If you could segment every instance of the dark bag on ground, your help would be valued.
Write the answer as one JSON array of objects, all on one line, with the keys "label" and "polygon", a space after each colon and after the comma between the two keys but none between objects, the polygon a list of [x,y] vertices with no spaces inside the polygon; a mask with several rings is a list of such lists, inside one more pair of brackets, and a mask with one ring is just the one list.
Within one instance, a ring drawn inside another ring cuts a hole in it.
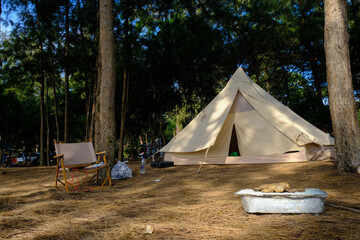
[{"label": "dark bag on ground", "polygon": [[165,168],[174,166],[174,163],[171,161],[155,161],[151,162],[151,167],[154,168]]}]

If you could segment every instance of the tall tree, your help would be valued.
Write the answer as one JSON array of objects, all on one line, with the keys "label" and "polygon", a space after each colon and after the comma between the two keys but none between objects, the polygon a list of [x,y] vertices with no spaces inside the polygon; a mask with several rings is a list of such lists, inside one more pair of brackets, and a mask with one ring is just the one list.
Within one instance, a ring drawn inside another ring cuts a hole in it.
[{"label": "tall tree", "polygon": [[116,132],[115,109],[115,97],[116,75],[115,41],[114,37],[113,10],[113,4],[112,0],[100,0],[100,45],[101,67],[100,99],[100,126],[101,130],[100,137],[104,148],[107,152],[111,165],[113,165],[115,160]]},{"label": "tall tree", "polygon": [[338,168],[345,171],[355,171],[360,164],[360,130],[356,115],[356,106],[353,87],[350,64],[349,41],[347,14],[346,0],[324,0],[325,25],[324,38],[326,61],[326,67],[329,92],[330,109],[336,144],[335,145],[338,161]]},{"label": "tall tree", "polygon": [[118,159],[121,160],[123,159],[123,149],[124,133],[126,114],[128,102],[129,82],[130,74],[129,70],[131,63],[131,49],[129,39],[129,27],[130,9],[129,2],[130,1],[126,0],[124,2],[125,7],[124,12],[125,12],[124,17],[125,15],[124,28],[124,40],[123,59],[124,63],[123,80],[122,90],[121,107],[121,114],[119,142],[119,146]]},{"label": "tall tree", "polygon": [[47,166],[50,166],[50,158],[49,160],[50,154],[49,156],[50,150],[50,132],[49,115],[49,95],[48,93],[49,85],[47,80],[46,85],[45,99],[46,101],[46,116],[45,114],[46,120],[46,160]]},{"label": "tall tree", "polygon": [[65,100],[64,121],[64,141],[67,142],[69,137],[68,135],[69,133],[69,129],[68,131],[69,125],[69,97],[69,18],[70,0],[66,0],[65,15]]},{"label": "tall tree", "polygon": [[[44,150],[45,150],[44,145],[44,125],[45,127],[44,118],[44,93],[45,75],[43,70],[40,70],[39,76],[40,88],[40,165],[43,166],[45,165]],[[38,48],[41,56],[43,52],[43,44],[41,34],[40,12],[39,0],[35,1],[36,15],[37,19],[36,20],[37,30],[38,44]]]}]

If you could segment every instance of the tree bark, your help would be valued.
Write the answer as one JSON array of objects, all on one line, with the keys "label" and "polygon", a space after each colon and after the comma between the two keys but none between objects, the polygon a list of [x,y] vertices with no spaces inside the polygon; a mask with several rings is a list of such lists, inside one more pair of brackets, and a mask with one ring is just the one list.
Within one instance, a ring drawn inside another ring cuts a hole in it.
[{"label": "tree bark", "polygon": [[[49,56],[50,71],[51,85],[53,90],[53,99],[55,120],[56,132],[56,140],[59,141],[60,137],[60,131],[58,117],[57,98],[56,89],[55,72],[55,68],[53,58],[53,43],[52,34],[48,34],[48,53],[50,57]],[[47,83],[47,87],[51,86],[48,84]]]},{"label": "tree bark", "polygon": [[59,141],[60,137],[60,132],[58,116],[57,99],[56,88],[55,73],[55,69],[52,55],[53,51],[52,47],[53,43],[51,36],[51,34],[49,34],[49,45],[48,49],[50,57],[50,66],[51,70],[50,74],[52,87],[53,91],[53,99],[55,120],[56,130],[56,140]]},{"label": "tree bark", "polygon": [[314,80],[314,84],[317,98],[320,104],[322,104],[323,97],[322,95],[321,80],[319,74],[317,63],[316,64],[317,60],[316,59],[312,59],[310,63],[312,73],[313,73]]},{"label": "tree bark", "polygon": [[45,166],[44,149],[44,75],[42,72],[40,82],[40,166]]},{"label": "tree bark", "polygon": [[127,135],[129,140],[130,146],[130,158],[131,160],[135,160],[135,156],[134,149],[135,149],[134,144],[134,139],[132,135],[128,132]]},{"label": "tree bark", "polygon": [[106,152],[111,166],[113,166],[115,162],[116,133],[115,110],[115,97],[116,75],[116,67],[115,46],[113,18],[113,4],[112,0],[100,0],[100,41],[101,63],[101,74],[100,97],[100,116],[101,132],[100,134],[102,143]]},{"label": "tree bark", "polygon": [[89,137],[94,143],[95,145],[94,138],[95,121],[96,103],[96,92],[97,87],[96,87],[98,79],[98,73],[96,76],[96,81],[94,81],[93,88],[93,94],[92,105],[91,118],[90,122]]},{"label": "tree bark", "polygon": [[50,134],[49,117],[49,105],[48,88],[48,84],[46,84],[46,97],[45,95],[46,103],[46,126],[47,130],[46,139],[46,160],[47,166],[50,166],[49,154],[50,150]]},{"label": "tree bark", "polygon": [[[101,74],[101,70],[102,66],[101,59],[101,50],[100,33],[98,32],[96,36],[98,44],[98,49],[97,53],[98,53],[96,60],[96,65],[97,71],[96,80],[94,85],[94,89],[93,110],[93,138],[94,146],[96,151],[103,151],[103,147],[102,145],[100,133],[101,133],[100,120],[100,96]],[[98,26],[100,27],[100,8],[99,6],[97,13]]]},{"label": "tree bark", "polygon": [[126,115],[127,107],[128,92],[129,78],[129,74],[126,66],[124,69],[123,89],[122,93],[121,112],[120,132],[119,142],[119,146],[118,159],[122,161],[123,160],[123,156],[124,136],[124,132]]},{"label": "tree bark", "polygon": [[[44,71],[41,71],[40,76],[40,145],[40,166],[44,166],[45,165],[44,152],[44,80],[45,76],[44,75]],[[38,32],[40,32],[40,28],[41,28],[40,24],[39,13],[39,2],[35,0],[35,5],[37,17],[36,22]],[[43,50],[42,40],[39,33],[38,38],[38,48],[41,54]]]},{"label": "tree bark", "polygon": [[68,126],[69,112],[69,58],[69,15],[70,1],[68,0],[66,2],[66,9],[65,16],[66,14],[65,27],[65,99],[64,120],[64,142],[68,142],[69,124]]},{"label": "tree bark", "polygon": [[155,123],[151,116],[149,115],[148,114],[148,119],[151,135],[151,147],[154,147],[155,143]]},{"label": "tree bark", "polygon": [[124,62],[123,83],[122,90],[121,113],[120,129],[119,140],[119,146],[118,159],[122,161],[123,159],[124,137],[124,132],[126,116],[128,99],[129,81],[129,71],[131,63],[131,52],[128,33],[129,31],[129,19],[130,15],[129,4],[127,0],[125,3],[126,7],[125,7],[124,36],[124,58],[123,56]]},{"label": "tree bark", "polygon": [[101,134],[100,113],[100,93],[102,64],[101,63],[101,50],[100,52],[101,47],[101,43],[99,40],[99,48],[97,60],[97,81],[94,87],[94,93],[95,91],[93,107],[94,113],[94,138],[95,150],[98,151],[103,151],[104,147],[103,149],[101,138]]},{"label": "tree bark", "polygon": [[85,130],[86,139],[89,139],[90,120],[91,104],[91,88],[89,86],[87,78],[85,78],[85,99],[86,117],[86,122],[85,126],[86,132]]},{"label": "tree bark", "polygon": [[338,168],[345,171],[355,172],[360,163],[360,135],[359,124],[356,115],[356,108],[352,80],[350,65],[349,40],[346,4],[346,0],[324,0],[325,26],[324,33],[324,37],[326,61],[326,67],[329,95],[330,109],[336,144],[335,146],[338,160]]},{"label": "tree bark", "polygon": [[[175,135],[173,136],[175,136],[180,133],[181,129],[181,124],[177,121],[176,122],[176,128]],[[177,120],[179,119],[175,119]]]},{"label": "tree bark", "polygon": [[166,144],[166,140],[165,135],[163,129],[163,122],[161,118],[161,116],[160,118],[158,114],[157,117],[157,118],[159,125],[159,131],[162,138],[162,143],[164,147]]},{"label": "tree bark", "polygon": [[[53,94],[54,112],[55,116],[56,134],[56,140],[59,141],[60,137],[59,121],[58,118],[57,100],[56,90],[55,77],[53,71],[51,74],[52,86],[53,90]],[[51,59],[51,63],[52,65],[52,61]]]},{"label": "tree bark", "polygon": [[[4,167],[3,164],[3,157],[4,153],[3,155],[3,149],[0,149],[0,167]],[[1,137],[0,135],[0,139],[1,141]]]}]

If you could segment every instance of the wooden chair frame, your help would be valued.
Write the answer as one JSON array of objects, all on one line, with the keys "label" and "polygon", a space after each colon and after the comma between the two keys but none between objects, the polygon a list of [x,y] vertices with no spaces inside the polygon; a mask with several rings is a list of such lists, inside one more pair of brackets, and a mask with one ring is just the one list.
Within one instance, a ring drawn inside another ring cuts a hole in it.
[{"label": "wooden chair frame", "polygon": [[[109,168],[109,163],[107,163],[106,155],[106,151],[96,153],[96,159],[97,159],[96,163],[99,164],[103,159],[104,165],[95,168],[87,169],[84,168],[94,163],[92,161],[83,164],[67,165],[64,164],[64,154],[59,155],[52,157],[57,159],[57,163],[55,181],[55,188],[57,188],[57,183],[59,182],[63,185],[68,193],[72,187],[75,191],[80,190],[79,186],[85,184],[80,184],[76,185],[68,180],[68,174],[72,171],[76,171],[79,173],[83,173],[87,174],[96,172],[97,173],[86,182],[93,180],[95,176],[96,178],[95,184],[98,184],[99,171],[105,167],[107,176],[100,186],[96,187],[87,187],[88,191],[94,190],[105,187],[105,184],[108,180],[109,187],[112,185],[111,180]],[[54,144],[63,144],[65,143],[54,140]],[[62,169],[63,182],[59,177]],[[85,142],[91,142],[91,139],[84,141]],[[66,169],[68,169],[68,173]]]}]

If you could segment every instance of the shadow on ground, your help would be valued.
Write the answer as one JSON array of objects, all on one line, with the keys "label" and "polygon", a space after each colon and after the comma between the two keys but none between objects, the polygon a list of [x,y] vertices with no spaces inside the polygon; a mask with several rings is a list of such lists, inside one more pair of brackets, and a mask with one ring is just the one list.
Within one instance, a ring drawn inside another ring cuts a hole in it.
[{"label": "shadow on ground", "polygon": [[[139,162],[129,162],[130,167],[134,170],[134,178],[120,181],[114,181],[113,187],[91,192],[78,192],[66,193],[63,187],[54,188],[55,168],[21,168],[5,169],[0,176],[0,238],[9,239],[241,239],[360,239],[360,214],[326,206],[323,214],[317,216],[309,214],[269,214],[257,215],[244,212],[240,198],[233,196],[235,192],[241,189],[254,187],[266,183],[288,181],[293,188],[320,188],[330,195],[325,201],[360,209],[360,177],[356,175],[339,173],[333,162],[321,162],[250,165],[204,165],[200,174],[195,174],[199,166],[179,166],[161,169],[147,167],[145,176],[138,174]],[[145,233],[146,225],[151,225],[154,229],[152,234]],[[154,183],[153,180],[160,178],[160,182]]]}]

